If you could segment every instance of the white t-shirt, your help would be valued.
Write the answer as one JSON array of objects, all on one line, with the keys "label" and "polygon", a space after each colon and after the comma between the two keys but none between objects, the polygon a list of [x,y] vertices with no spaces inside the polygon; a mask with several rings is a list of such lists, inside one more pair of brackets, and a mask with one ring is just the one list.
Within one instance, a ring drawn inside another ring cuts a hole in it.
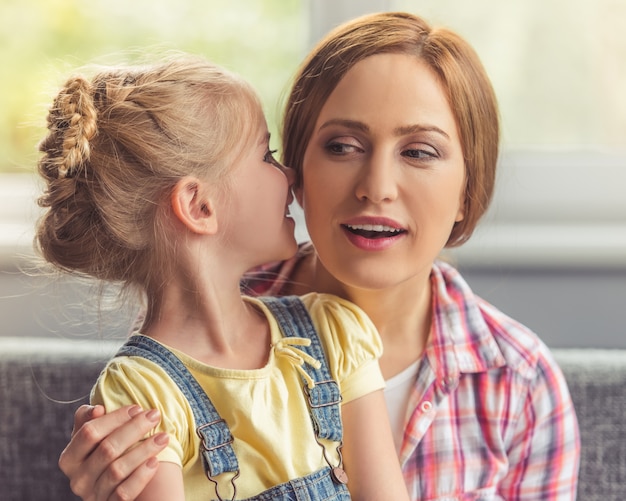
[{"label": "white t-shirt", "polygon": [[404,370],[386,381],[386,385],[384,393],[396,450],[399,454],[402,443],[405,425],[407,407],[410,394],[415,381],[421,360],[420,358]]}]

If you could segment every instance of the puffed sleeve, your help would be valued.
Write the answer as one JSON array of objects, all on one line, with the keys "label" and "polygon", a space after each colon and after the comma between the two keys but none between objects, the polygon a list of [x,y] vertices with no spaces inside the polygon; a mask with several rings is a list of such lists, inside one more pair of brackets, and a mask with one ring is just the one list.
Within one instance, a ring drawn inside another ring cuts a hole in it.
[{"label": "puffed sleeve", "polygon": [[189,423],[194,423],[193,414],[186,399],[165,371],[156,364],[141,357],[125,357],[113,358],[102,372],[92,390],[90,398],[91,404],[102,404],[108,412],[130,404],[138,404],[144,409],[159,409],[161,416],[161,422],[149,435],[166,431],[170,436],[169,445],[158,456],[159,460],[173,463],[183,466],[194,458],[185,456],[185,450],[192,454],[195,448],[188,446],[192,438],[189,433],[193,428]]},{"label": "puffed sleeve", "polygon": [[382,354],[382,342],[375,327],[367,315],[355,304],[333,295],[312,293],[303,296],[302,300],[307,308],[325,349],[331,373],[340,386],[344,404],[376,390],[384,388],[385,384],[379,367],[378,360]]}]

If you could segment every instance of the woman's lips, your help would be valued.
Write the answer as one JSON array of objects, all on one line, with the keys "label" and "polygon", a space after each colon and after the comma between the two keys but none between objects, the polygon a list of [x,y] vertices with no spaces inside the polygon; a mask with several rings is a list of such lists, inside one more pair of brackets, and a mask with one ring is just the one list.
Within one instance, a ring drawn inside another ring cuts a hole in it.
[{"label": "woman's lips", "polygon": [[357,221],[355,220],[342,224],[341,226],[348,240],[359,249],[371,251],[378,251],[387,249],[403,238],[407,231],[398,224],[390,220],[372,219],[361,220]]}]

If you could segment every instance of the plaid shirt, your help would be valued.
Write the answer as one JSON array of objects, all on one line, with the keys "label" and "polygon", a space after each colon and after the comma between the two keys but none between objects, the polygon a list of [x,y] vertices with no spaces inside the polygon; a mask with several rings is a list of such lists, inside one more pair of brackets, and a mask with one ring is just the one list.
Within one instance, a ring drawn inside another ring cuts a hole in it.
[{"label": "plaid shirt", "polygon": [[[527,500],[575,500],[580,450],[578,427],[574,409],[563,375],[546,347],[535,334],[475,295],[456,270],[443,262],[436,262],[431,273],[434,311],[430,336],[409,402],[400,460],[411,499],[448,501]],[[311,245],[303,245],[296,256],[288,261],[267,266],[243,282],[247,293],[280,295],[299,260],[313,251]]]}]

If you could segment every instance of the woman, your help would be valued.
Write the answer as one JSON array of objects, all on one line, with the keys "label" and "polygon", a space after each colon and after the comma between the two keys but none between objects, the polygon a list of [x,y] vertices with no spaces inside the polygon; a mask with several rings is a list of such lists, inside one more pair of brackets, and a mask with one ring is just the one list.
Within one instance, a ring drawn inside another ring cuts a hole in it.
[{"label": "woman", "polygon": [[[316,46],[299,70],[287,105],[283,133],[285,162],[297,171],[296,197],[302,206],[314,247],[305,244],[295,258],[267,269],[246,285],[258,293],[301,294],[309,291],[330,292],[355,302],[370,316],[382,336],[384,351],[380,364],[387,383],[386,398],[404,475],[411,499],[574,499],[579,459],[579,441],[576,417],[564,379],[545,345],[534,334],[475,295],[454,268],[436,259],[443,249],[466,242],[488,206],[493,191],[499,139],[497,106],[492,87],[476,54],[466,42],[450,31],[432,28],[420,18],[406,13],[381,13],[362,17],[338,27]],[[82,424],[89,417],[99,417],[103,410],[83,408],[77,412],[74,437],[60,459],[60,466],[71,479],[74,491],[88,499],[132,499],[152,474],[150,458],[160,447],[148,439],[125,455],[125,451],[150,429],[149,411],[125,410]]]}]

